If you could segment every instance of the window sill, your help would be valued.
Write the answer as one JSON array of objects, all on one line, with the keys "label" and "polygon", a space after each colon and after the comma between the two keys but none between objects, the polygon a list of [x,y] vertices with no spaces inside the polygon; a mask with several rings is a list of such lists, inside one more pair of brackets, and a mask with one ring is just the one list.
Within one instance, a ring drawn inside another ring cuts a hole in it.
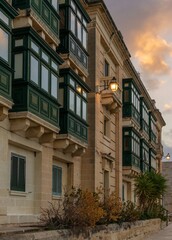
[{"label": "window sill", "polygon": [[12,196],[17,196],[26,197],[27,193],[28,192],[24,192],[20,191],[22,192],[18,191],[9,190],[9,194]]},{"label": "window sill", "polygon": [[57,196],[59,195],[53,195],[52,198],[54,200],[62,200],[62,196],[61,195]]}]

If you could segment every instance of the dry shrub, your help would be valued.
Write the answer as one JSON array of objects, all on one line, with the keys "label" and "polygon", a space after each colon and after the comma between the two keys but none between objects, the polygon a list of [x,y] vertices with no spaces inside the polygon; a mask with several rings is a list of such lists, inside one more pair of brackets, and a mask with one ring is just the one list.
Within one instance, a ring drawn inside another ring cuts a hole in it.
[{"label": "dry shrub", "polygon": [[116,198],[115,192],[112,192],[108,194],[101,203],[101,207],[103,208],[104,212],[104,217],[105,218],[101,219],[101,223],[110,224],[108,223],[113,223],[119,221],[122,208],[122,204],[121,200],[117,197]]},{"label": "dry shrub", "polygon": [[57,203],[56,206],[54,204],[50,203],[49,208],[45,209],[42,210],[41,219],[41,221],[46,224],[45,225],[50,227],[53,228],[61,228],[68,227],[66,228],[85,227],[94,227],[98,221],[102,218],[104,214],[104,210],[100,207],[98,196],[98,195],[88,191],[89,190],[84,190],[73,188],[71,190],[65,193],[64,198],[62,201]]},{"label": "dry shrub", "polygon": [[90,191],[86,190],[77,189],[73,188],[71,192],[66,193],[65,196],[64,207],[65,217],[69,225],[75,226],[79,226],[83,227],[90,226],[92,227],[96,225],[96,224],[103,215],[104,213],[103,209],[101,208],[99,203],[98,196]]}]

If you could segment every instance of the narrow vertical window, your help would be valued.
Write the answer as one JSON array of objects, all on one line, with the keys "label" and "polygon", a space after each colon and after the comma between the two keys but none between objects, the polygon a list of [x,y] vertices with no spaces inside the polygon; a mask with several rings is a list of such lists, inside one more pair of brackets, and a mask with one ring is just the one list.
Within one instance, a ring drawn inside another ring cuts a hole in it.
[{"label": "narrow vertical window", "polygon": [[109,76],[109,64],[105,59],[104,68],[104,76]]},{"label": "narrow vertical window", "polygon": [[104,136],[108,137],[109,139],[110,135],[110,121],[105,115],[104,118],[104,124],[103,128],[104,126],[103,132]]},{"label": "narrow vertical window", "polygon": [[12,154],[11,159],[11,180],[10,189],[16,191],[25,191],[25,157],[24,157],[17,155]]},{"label": "narrow vertical window", "polygon": [[62,195],[62,168],[54,165],[53,164],[52,180],[52,189],[53,195],[57,195],[60,196]]}]

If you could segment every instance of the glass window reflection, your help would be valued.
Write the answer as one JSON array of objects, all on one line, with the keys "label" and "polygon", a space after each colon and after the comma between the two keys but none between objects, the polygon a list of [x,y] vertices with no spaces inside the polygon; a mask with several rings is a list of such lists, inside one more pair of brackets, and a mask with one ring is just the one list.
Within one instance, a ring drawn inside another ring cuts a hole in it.
[{"label": "glass window reflection", "polygon": [[31,61],[30,74],[30,78],[34,83],[38,84],[38,75],[39,70],[38,66],[39,68],[38,61],[38,60],[32,56],[31,57]]},{"label": "glass window reflection", "polygon": [[56,98],[57,98],[57,93],[58,89],[57,78],[54,74],[51,74],[51,95]]},{"label": "glass window reflection", "polygon": [[9,49],[9,37],[8,33],[6,33],[1,27],[0,30],[0,57],[4,59],[4,60],[8,62],[9,60],[9,55],[8,57]]},{"label": "glass window reflection", "polygon": [[42,64],[41,69],[41,88],[48,92],[48,88],[49,76],[48,77],[49,74],[48,69],[44,66]]}]

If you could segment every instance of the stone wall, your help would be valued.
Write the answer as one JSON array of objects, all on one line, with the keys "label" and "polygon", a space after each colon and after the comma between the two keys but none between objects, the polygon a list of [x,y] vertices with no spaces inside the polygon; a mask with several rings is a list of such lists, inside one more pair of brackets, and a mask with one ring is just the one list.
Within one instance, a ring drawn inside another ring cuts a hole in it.
[{"label": "stone wall", "polygon": [[92,230],[80,233],[76,231],[75,234],[72,232],[68,230],[57,230],[40,232],[23,234],[19,234],[11,236],[0,236],[0,240],[39,240],[85,240],[139,240],[145,240],[147,237],[149,235],[160,230],[162,225],[160,219],[154,219],[152,220],[140,221],[133,223],[124,223],[120,225],[114,224],[113,224],[106,226],[98,226]]}]

